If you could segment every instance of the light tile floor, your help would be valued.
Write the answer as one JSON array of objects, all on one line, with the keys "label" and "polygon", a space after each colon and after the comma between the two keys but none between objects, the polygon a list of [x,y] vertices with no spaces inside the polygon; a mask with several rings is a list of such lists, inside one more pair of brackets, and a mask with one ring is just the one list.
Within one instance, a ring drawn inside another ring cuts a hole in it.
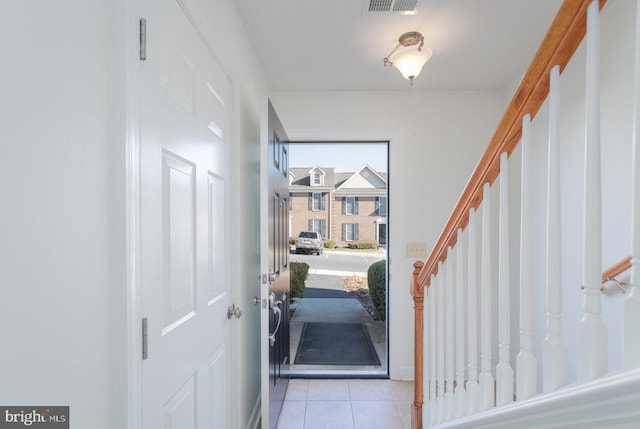
[{"label": "light tile floor", "polygon": [[277,428],[282,429],[409,429],[411,425],[411,403],[413,395],[413,382],[370,379],[291,379]]}]

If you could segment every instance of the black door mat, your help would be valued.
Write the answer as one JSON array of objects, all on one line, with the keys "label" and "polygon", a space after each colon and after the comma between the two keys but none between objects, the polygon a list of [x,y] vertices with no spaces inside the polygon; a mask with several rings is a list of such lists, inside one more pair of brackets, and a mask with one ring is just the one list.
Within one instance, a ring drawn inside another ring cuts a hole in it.
[{"label": "black door mat", "polygon": [[351,294],[345,291],[337,290],[333,289],[315,288],[305,288],[304,295],[303,293],[303,298],[354,298]]},{"label": "black door mat", "polygon": [[357,323],[328,323],[304,322],[302,332],[294,363],[298,364],[321,365],[365,365],[380,366],[380,362],[365,325]]}]

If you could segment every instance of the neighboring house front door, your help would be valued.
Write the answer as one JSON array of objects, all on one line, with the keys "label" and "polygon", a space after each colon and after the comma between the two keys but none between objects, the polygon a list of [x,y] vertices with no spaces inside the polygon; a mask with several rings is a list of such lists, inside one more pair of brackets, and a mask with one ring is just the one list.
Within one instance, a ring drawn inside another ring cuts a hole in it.
[{"label": "neighboring house front door", "polygon": [[386,246],[387,240],[387,227],[386,223],[378,223],[378,241],[381,246]]}]

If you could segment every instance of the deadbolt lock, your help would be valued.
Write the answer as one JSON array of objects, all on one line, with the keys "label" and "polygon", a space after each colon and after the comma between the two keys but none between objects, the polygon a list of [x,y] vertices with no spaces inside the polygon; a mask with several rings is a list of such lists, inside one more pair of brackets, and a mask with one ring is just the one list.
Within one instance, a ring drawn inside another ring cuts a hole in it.
[{"label": "deadbolt lock", "polygon": [[234,316],[237,320],[238,319],[242,316],[242,310],[238,307],[236,307],[234,303],[228,309],[227,318],[230,319]]}]

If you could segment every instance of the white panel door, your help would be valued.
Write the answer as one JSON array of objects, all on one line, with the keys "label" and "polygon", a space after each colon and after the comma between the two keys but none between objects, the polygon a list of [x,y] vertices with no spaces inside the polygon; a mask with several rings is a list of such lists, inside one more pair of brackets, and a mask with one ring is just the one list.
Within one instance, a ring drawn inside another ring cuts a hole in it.
[{"label": "white panel door", "polygon": [[144,0],[141,13],[147,20],[147,59],[140,62],[141,91],[140,182],[140,263],[142,315],[148,322],[148,357],[142,363],[142,416],[144,429],[229,429],[232,423],[227,402],[230,364],[228,331],[235,318],[227,319],[227,309],[230,304],[228,276],[228,185],[229,144],[232,84],[190,18],[187,7],[178,0]]}]

